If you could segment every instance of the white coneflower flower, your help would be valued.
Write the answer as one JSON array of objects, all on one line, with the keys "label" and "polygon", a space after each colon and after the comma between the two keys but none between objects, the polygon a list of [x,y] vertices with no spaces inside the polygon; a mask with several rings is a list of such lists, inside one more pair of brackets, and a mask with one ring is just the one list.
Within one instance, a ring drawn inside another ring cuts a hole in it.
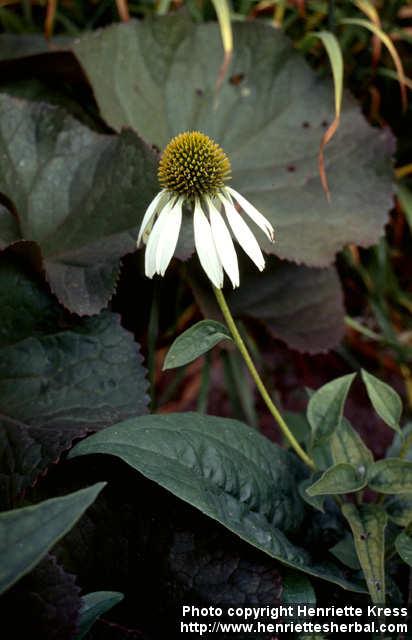
[{"label": "white coneflower flower", "polygon": [[231,187],[225,186],[225,182],[230,176],[230,163],[222,148],[202,132],[183,132],[171,140],[163,152],[159,165],[158,176],[162,189],[151,202],[144,215],[137,241],[137,246],[146,241],[145,272],[151,279],[155,273],[164,275],[176,249],[182,221],[184,203],[188,203],[193,212],[195,246],[201,265],[214,286],[222,289],[225,271],[230,279],[234,288],[239,286],[239,270],[237,257],[230,231],[243,249],[260,270],[264,268],[265,262],[261,249],[254,235],[236,208],[235,203],[266,235],[273,243],[274,231],[269,221],[245,198]]}]

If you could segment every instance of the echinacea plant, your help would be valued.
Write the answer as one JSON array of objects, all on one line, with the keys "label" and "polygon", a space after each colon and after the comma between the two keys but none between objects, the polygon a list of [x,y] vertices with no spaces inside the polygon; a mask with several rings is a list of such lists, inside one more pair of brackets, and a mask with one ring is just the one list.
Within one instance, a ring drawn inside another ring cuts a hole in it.
[{"label": "echinacea plant", "polygon": [[237,328],[223,293],[224,272],[226,272],[234,288],[239,287],[239,270],[236,252],[229,228],[244,251],[261,271],[265,268],[265,261],[257,239],[236,208],[235,202],[251,220],[263,231],[270,241],[274,242],[274,229],[268,220],[245,198],[234,189],[224,184],[230,178],[230,161],[220,146],[208,136],[198,131],[180,133],[168,143],[160,159],[158,177],[162,189],[151,202],[144,215],[137,240],[138,248],[142,241],[147,243],[145,257],[145,273],[150,279],[156,274],[163,276],[175,252],[183,217],[183,207],[186,203],[193,212],[194,237],[196,249],[201,265],[212,284],[218,303],[232,335],[269,410],[287,439],[298,455],[310,468],[314,467],[313,462],[300,445],[290,430],[271,398],[252,360],[248,350]]}]

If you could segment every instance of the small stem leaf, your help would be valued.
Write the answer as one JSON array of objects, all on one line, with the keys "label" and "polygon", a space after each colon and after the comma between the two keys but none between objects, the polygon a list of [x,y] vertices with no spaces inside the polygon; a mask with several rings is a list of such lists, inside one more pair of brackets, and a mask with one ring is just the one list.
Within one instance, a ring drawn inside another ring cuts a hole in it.
[{"label": "small stem leaf", "polygon": [[305,490],[310,497],[324,495],[337,495],[354,492],[363,489],[366,485],[365,474],[361,475],[353,465],[346,463],[340,463],[326,470],[318,480]]},{"label": "small stem leaf", "polygon": [[74,640],[82,640],[86,635],[98,618],[117,604],[123,600],[124,596],[121,592],[102,591],[87,594],[82,597],[82,608],[80,612],[79,631]]},{"label": "small stem leaf", "polygon": [[368,474],[368,484],[371,489],[377,492],[387,494],[409,493],[412,492],[412,461],[402,460],[398,458],[387,458],[374,463],[369,469]]},{"label": "small stem leaf", "polygon": [[345,537],[341,540],[333,547],[329,551],[341,562],[346,566],[353,570],[359,570],[360,568],[359,560],[356,551],[353,537],[350,533],[346,533]]},{"label": "small stem leaf", "polygon": [[404,527],[408,526],[412,521],[412,495],[405,494],[403,495],[397,495],[391,496],[385,499],[384,506],[390,520],[399,526]]},{"label": "small stem leaf", "polygon": [[395,541],[395,548],[399,555],[405,563],[412,567],[412,538],[405,532],[401,532],[397,537]]},{"label": "small stem leaf", "polygon": [[191,327],[182,334],[178,336],[171,346],[166,356],[163,368],[165,370],[182,366],[191,362],[211,349],[222,340],[232,340],[230,333],[226,327],[221,323],[211,320],[204,320],[197,323]]},{"label": "small stem leaf", "polygon": [[400,397],[394,389],[385,383],[363,369],[361,374],[370,400],[376,412],[383,421],[390,427],[396,431],[401,432],[399,423],[402,412],[402,402]]},{"label": "small stem leaf", "polygon": [[341,424],[344,406],[349,389],[356,374],[354,373],[337,378],[324,385],[313,394],[309,401],[307,411],[307,417],[312,430],[312,441],[313,445],[320,443],[323,440],[327,440],[332,434]]},{"label": "small stem leaf", "polygon": [[332,457],[335,464],[344,463],[350,463],[357,469],[360,474],[364,473],[373,462],[373,455],[362,439],[349,422],[343,417],[340,427],[332,434],[330,446],[331,446]]},{"label": "small stem leaf", "polygon": [[387,522],[387,515],[382,507],[375,505],[364,505],[358,508],[353,504],[347,503],[342,506],[342,512],[348,521],[352,531],[357,555],[365,577],[372,600],[374,604],[381,604],[385,602],[384,534]]},{"label": "small stem leaf", "polygon": [[394,458],[398,457],[404,459],[412,461],[412,422],[408,421],[402,428],[401,433],[395,433],[393,440],[391,444],[388,448],[386,452],[385,457],[390,458]]},{"label": "small stem leaf", "polygon": [[311,506],[316,509],[323,513],[325,512],[323,504],[326,496],[320,495],[311,496],[306,492],[307,488],[314,484],[314,478],[319,478],[320,473],[315,473],[311,478],[307,478],[300,483],[298,489],[301,496],[304,501]]},{"label": "small stem leaf", "polygon": [[65,496],[47,500],[35,505],[0,513],[0,594],[7,589],[28,572],[43,558],[54,544],[70,530],[88,507],[92,504],[106,483],[98,483],[90,487],[72,493]]},{"label": "small stem leaf", "polygon": [[150,415],[126,421],[83,440],[71,450],[70,457],[95,453],[103,453],[115,455],[152,480],[214,519],[252,545],[291,568],[319,577],[351,590],[363,592],[364,586],[344,575],[341,568],[333,562],[316,562],[308,551],[290,541],[288,535],[297,534],[305,516],[304,505],[297,491],[297,482],[305,472],[302,464],[295,455],[279,447],[257,432],[238,421],[193,413]]}]

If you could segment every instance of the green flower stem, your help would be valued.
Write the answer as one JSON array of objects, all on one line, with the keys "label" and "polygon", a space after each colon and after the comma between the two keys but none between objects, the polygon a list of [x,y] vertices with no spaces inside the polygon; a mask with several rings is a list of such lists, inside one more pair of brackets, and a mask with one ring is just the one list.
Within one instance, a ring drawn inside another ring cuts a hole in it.
[{"label": "green flower stem", "polygon": [[307,466],[313,470],[316,468],[314,462],[302,448],[289,428],[271,398],[253,362],[248,350],[238,330],[223,293],[220,289],[213,287],[217,301],[221,310],[228,327],[239,350],[260,393],[271,414],[274,418],[288,442],[300,458]]}]

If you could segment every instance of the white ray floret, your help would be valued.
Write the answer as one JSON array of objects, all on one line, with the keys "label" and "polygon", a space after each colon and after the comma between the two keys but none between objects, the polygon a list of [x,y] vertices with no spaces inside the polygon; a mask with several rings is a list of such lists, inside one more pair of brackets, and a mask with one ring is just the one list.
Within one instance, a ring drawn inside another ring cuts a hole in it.
[{"label": "white ray floret", "polygon": [[275,241],[274,240],[274,230],[271,224],[246,198],[230,187],[226,187],[225,189],[239,204],[244,211],[266,235],[271,242]]},{"label": "white ray floret", "polygon": [[182,220],[182,214],[183,198],[179,197],[176,203],[174,204],[167,217],[167,222],[162,230],[158,243],[156,251],[156,271],[159,275],[163,276],[172,258],[176,248],[180,231]]},{"label": "white ray floret", "polygon": [[223,271],[222,264],[219,258],[213,236],[211,227],[198,199],[196,198],[194,212],[194,233],[196,250],[201,264],[207,275],[216,288],[222,288],[223,284]]},{"label": "white ray floret", "polygon": [[261,272],[265,266],[265,261],[257,240],[251,230],[237,211],[229,197],[225,197],[222,195],[218,195],[224,207],[226,215],[233,233],[238,242],[245,252],[255,264]]},{"label": "white ray floret", "polygon": [[136,244],[138,248],[141,243],[144,234],[146,230],[150,225],[157,212],[161,209],[162,200],[167,192],[163,188],[155,197],[151,202],[148,207],[144,215],[141,225]]},{"label": "white ray floret", "polygon": [[234,288],[239,287],[239,272],[238,261],[232,238],[221,214],[212,202],[211,198],[207,197],[206,200],[208,207],[211,227],[213,239],[216,247],[217,253],[223,267],[230,279]]}]

